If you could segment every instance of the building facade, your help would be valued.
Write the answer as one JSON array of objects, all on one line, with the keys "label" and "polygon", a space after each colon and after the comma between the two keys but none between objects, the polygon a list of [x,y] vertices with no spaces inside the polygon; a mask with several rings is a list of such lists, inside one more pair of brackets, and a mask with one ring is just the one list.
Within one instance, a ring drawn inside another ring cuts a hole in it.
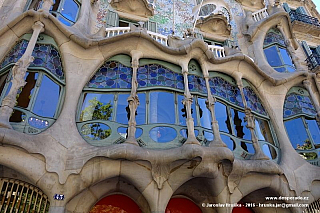
[{"label": "building facade", "polygon": [[176,212],[230,213],[243,212],[320,212],[320,73],[320,16],[312,0],[171,0],[0,0],[0,140],[0,212],[48,212],[52,213],[123,212],[163,213]]}]

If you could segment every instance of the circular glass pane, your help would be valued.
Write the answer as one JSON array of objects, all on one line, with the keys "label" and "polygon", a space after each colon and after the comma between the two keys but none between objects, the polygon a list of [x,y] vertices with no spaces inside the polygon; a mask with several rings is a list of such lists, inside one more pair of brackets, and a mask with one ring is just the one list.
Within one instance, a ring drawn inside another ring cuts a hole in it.
[{"label": "circular glass pane", "polygon": [[89,123],[91,124],[86,124],[82,126],[81,131],[81,133],[85,139],[96,140],[101,140],[106,138],[111,135],[111,131],[110,127],[102,123]]},{"label": "circular glass pane", "polygon": [[150,130],[149,134],[152,140],[156,141],[154,142],[164,143],[169,142],[175,139],[177,135],[177,133],[175,129],[170,127],[155,127]]}]

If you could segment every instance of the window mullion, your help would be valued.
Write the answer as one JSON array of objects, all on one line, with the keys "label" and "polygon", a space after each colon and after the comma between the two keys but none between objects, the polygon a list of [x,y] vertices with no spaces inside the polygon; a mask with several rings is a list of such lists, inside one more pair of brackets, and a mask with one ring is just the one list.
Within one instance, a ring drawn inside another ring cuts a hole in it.
[{"label": "window mullion", "polygon": [[111,121],[116,121],[117,110],[118,100],[119,93],[114,93],[113,105],[113,109]]},{"label": "window mullion", "polygon": [[301,116],[305,129],[307,134],[310,142],[312,146],[312,149],[315,149],[314,144],[314,142],[311,134],[309,128],[308,123],[305,118],[304,115],[302,118]]},{"label": "window mullion", "polygon": [[234,124],[233,119],[231,114],[231,110],[230,106],[226,105],[227,109],[227,116],[228,116],[231,128],[232,135],[234,135],[235,137],[236,133],[235,135]]}]

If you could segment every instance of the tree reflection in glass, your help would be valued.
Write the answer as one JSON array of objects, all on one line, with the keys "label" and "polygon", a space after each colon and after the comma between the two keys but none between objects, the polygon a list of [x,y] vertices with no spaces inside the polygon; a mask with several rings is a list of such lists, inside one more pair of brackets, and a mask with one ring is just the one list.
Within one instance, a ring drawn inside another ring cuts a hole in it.
[{"label": "tree reflection in glass", "polygon": [[82,106],[82,110],[80,116],[80,121],[97,120],[110,120],[112,115],[113,109],[113,105],[114,95],[110,94],[87,93],[86,93],[84,95],[84,101]]},{"label": "tree reflection in glass", "polygon": [[110,127],[102,123],[89,123],[91,124],[86,124],[82,126],[81,130],[81,134],[85,137],[83,138],[94,140],[101,140],[106,138],[111,135],[111,131]]}]

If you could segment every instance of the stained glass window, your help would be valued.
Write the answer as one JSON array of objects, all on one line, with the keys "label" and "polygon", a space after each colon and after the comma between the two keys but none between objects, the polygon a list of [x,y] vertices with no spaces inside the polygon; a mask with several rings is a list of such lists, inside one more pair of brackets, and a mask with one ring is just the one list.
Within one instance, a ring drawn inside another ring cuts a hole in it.
[{"label": "stained glass window", "polygon": [[292,94],[287,95],[285,100],[284,107],[284,117],[286,118],[294,115],[301,114],[307,114],[313,116],[317,115],[316,114],[316,111],[309,97],[307,96],[300,95],[295,93],[290,93]]},{"label": "stained glass window", "polygon": [[232,103],[241,107],[244,107],[242,100],[241,94],[239,88],[235,85],[233,85],[226,80],[220,77],[213,77],[215,78],[210,78],[209,83],[211,91],[212,94],[216,96],[220,97],[231,103]]},{"label": "stained glass window", "polygon": [[[39,44],[37,43],[32,53],[33,58],[34,56],[34,61],[31,63],[29,67],[41,67],[45,68],[53,74],[60,79],[64,79],[64,74],[62,70],[62,64],[60,55],[58,51],[54,46],[47,44]],[[18,61],[22,56],[26,50],[28,43],[29,42],[25,40],[21,40],[9,53],[4,59],[0,65],[0,69],[6,66],[6,65],[14,63]]]},{"label": "stained glass window", "polygon": [[[311,160],[311,162],[318,161],[318,157],[316,153],[318,148],[320,149],[319,143],[320,139],[320,127],[319,123],[316,119],[317,114],[314,106],[308,94],[304,89],[300,88],[293,88],[286,97],[284,105],[284,123],[289,138],[293,146],[299,153],[303,158],[307,160]],[[305,152],[302,150],[317,150],[314,152]]]},{"label": "stained glass window", "polygon": [[183,90],[184,90],[183,75],[181,74],[176,73],[161,65],[155,64],[150,64],[139,67],[137,74],[138,86],[139,88],[148,87],[158,86],[167,87]]},{"label": "stained glass window", "polygon": [[207,16],[211,14],[216,9],[216,5],[214,4],[207,4],[203,6],[202,6],[199,13],[199,16]]},{"label": "stained glass window", "polygon": [[277,43],[283,46],[285,46],[285,40],[282,34],[279,30],[280,29],[275,28],[271,28],[273,29],[270,29],[266,35],[265,39],[264,40],[264,46],[269,45],[273,43]]},{"label": "stained glass window", "polygon": [[86,87],[91,88],[119,88],[130,89],[131,87],[132,72],[132,68],[124,65],[119,62],[115,61],[107,61],[107,62],[103,64],[91,79],[86,86]]},{"label": "stained glass window", "polygon": [[244,87],[243,90],[244,94],[247,104],[248,108],[252,109],[251,110],[263,115],[267,115],[267,114],[264,108],[261,103],[261,101],[257,95],[255,93],[250,87]]},{"label": "stained glass window", "polygon": [[207,95],[207,90],[205,82],[205,79],[201,77],[194,75],[188,75],[188,81],[189,85],[188,85],[190,93],[191,92],[197,92],[202,93],[206,95]]}]

